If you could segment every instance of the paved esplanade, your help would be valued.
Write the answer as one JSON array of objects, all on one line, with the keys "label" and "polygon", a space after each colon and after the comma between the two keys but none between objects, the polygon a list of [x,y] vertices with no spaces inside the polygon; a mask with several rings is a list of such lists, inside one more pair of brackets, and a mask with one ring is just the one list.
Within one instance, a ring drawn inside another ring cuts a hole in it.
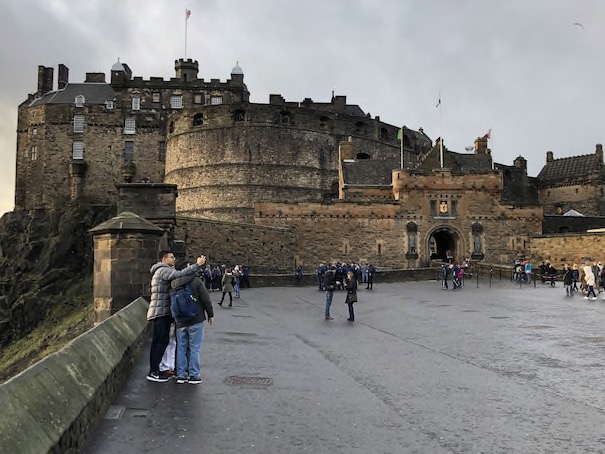
[{"label": "paved esplanade", "polygon": [[[523,286],[503,281],[491,288],[470,281],[462,291],[442,291],[435,282],[376,284],[374,291],[359,290],[355,324],[348,323],[344,292],[335,292],[331,322],[323,319],[324,294],[311,287],[246,289],[232,310],[215,305],[215,325],[206,328],[202,359],[204,382],[200,385],[146,382],[147,350],[141,353],[128,385],[115,402],[115,415],[124,407],[121,419],[105,419],[87,448],[88,453],[380,453],[560,453],[605,452],[605,302],[565,297],[562,286]],[[221,295],[213,293],[213,303]]]}]

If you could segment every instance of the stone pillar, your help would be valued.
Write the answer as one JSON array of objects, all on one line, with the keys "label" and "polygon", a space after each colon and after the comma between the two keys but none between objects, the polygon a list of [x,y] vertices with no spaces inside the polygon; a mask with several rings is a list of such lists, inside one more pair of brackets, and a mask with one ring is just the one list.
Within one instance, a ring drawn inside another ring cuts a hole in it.
[{"label": "stone pillar", "polygon": [[164,231],[145,219],[131,212],[122,212],[117,216],[89,230],[93,236],[94,244],[94,272],[93,293],[95,317],[95,323],[99,323],[124,307],[140,296],[150,299],[150,275],[149,270],[153,264],[157,262],[157,256]]}]

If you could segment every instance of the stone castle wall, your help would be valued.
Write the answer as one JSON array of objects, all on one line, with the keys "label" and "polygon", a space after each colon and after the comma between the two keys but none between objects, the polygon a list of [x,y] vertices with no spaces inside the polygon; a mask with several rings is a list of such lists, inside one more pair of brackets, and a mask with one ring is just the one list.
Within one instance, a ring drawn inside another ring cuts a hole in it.
[{"label": "stone castle wall", "polygon": [[571,233],[567,234],[536,236],[531,238],[531,256],[535,261],[550,260],[557,269],[561,268],[563,263],[580,263],[585,260],[605,262],[605,233]]},{"label": "stone castle wall", "polygon": [[[184,215],[220,220],[252,221],[254,201],[278,201],[285,202],[320,201],[328,194],[336,195],[338,191],[334,184],[338,178],[338,143],[348,135],[353,136],[356,142],[356,152],[378,160],[398,159],[400,151],[394,131],[385,132],[385,125],[375,120],[356,117],[347,117],[302,108],[266,105],[248,105],[237,109],[232,106],[211,106],[185,112],[173,118],[167,145],[166,182],[178,185],[177,211]],[[195,115],[202,115],[203,124],[193,126]],[[380,137],[392,137],[388,141]]]},{"label": "stone castle wall", "polygon": [[590,180],[564,184],[557,186],[550,186],[542,187],[539,192],[539,200],[543,204],[545,214],[550,215],[564,214],[572,208],[586,216],[599,216],[605,214],[605,201],[603,197],[603,187],[599,183],[597,178]]}]

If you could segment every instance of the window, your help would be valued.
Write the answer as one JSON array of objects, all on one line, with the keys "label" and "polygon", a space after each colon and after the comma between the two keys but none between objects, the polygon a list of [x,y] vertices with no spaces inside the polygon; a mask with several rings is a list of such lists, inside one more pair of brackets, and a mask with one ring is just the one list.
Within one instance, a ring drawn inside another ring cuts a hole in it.
[{"label": "window", "polygon": [[132,110],[140,110],[141,102],[141,101],[140,97],[133,97],[132,100]]},{"label": "window", "polygon": [[198,126],[203,124],[203,114],[199,113],[198,113],[194,115],[193,120],[193,126]]},{"label": "window", "polygon": [[84,158],[84,145],[83,141],[74,141],[72,145],[72,159],[75,160],[83,160]]},{"label": "window", "polygon": [[436,200],[430,200],[430,215],[432,216],[436,216],[437,214],[437,204]]},{"label": "window", "polygon": [[195,94],[194,97],[194,103],[197,104],[202,104],[203,98],[201,94]]},{"label": "window", "polygon": [[134,141],[125,141],[124,148],[124,161],[128,162],[134,160]]},{"label": "window", "polygon": [[83,107],[85,102],[85,97],[82,95],[78,95],[75,99],[75,106],[78,107]]},{"label": "window", "polygon": [[127,117],[125,120],[124,134],[135,134],[136,132],[136,119],[133,117]]},{"label": "window", "polygon": [[105,102],[105,106],[107,110],[113,110],[114,108],[114,101],[112,100],[106,100]]},{"label": "window", "polygon": [[[30,156],[33,161],[37,160],[37,146],[32,146]],[[27,156],[27,151],[26,153],[26,158]]]},{"label": "window", "polygon": [[152,94],[152,102],[155,103],[159,103],[161,100],[161,96],[159,92],[156,92]]},{"label": "window", "polygon": [[223,101],[223,100],[222,96],[212,96],[211,99],[211,105],[221,105]]},{"label": "window", "polygon": [[160,141],[158,145],[158,161],[161,162],[165,162],[166,158],[166,144],[164,141]]},{"label": "window", "polygon": [[84,133],[85,119],[84,115],[74,115],[73,122],[73,132],[76,133]]},{"label": "window", "polygon": [[23,151],[23,158],[28,158],[29,156],[29,150],[28,148],[24,148]]},{"label": "window", "polygon": [[171,108],[175,109],[179,109],[183,108],[183,101],[182,96],[172,96],[170,102],[170,104]]}]

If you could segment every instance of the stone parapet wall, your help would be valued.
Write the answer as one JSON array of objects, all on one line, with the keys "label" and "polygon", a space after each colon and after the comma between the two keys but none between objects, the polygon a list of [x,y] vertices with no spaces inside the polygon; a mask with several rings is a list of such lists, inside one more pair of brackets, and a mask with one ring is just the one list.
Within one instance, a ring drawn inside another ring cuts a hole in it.
[{"label": "stone parapet wall", "polygon": [[605,262],[605,233],[575,233],[573,234],[568,234],[537,236],[531,238],[531,256],[534,261],[549,260],[558,268],[564,263],[580,263],[585,260]]},{"label": "stone parapet wall", "polygon": [[205,220],[178,216],[175,232],[177,238],[185,240],[187,247],[187,256],[191,259],[201,254],[206,255],[208,265],[223,265],[232,266],[236,264],[247,264],[253,274],[268,274],[295,269],[293,252],[294,238],[288,229],[240,223]]},{"label": "stone parapet wall", "polygon": [[147,325],[146,314],[148,303],[145,299],[139,298],[122,310],[73,341],[60,351],[51,355],[0,385],[0,400],[2,407],[0,414],[0,452],[27,454],[54,453],[68,454],[82,452],[88,438],[129,376],[134,360],[142,344]]}]

